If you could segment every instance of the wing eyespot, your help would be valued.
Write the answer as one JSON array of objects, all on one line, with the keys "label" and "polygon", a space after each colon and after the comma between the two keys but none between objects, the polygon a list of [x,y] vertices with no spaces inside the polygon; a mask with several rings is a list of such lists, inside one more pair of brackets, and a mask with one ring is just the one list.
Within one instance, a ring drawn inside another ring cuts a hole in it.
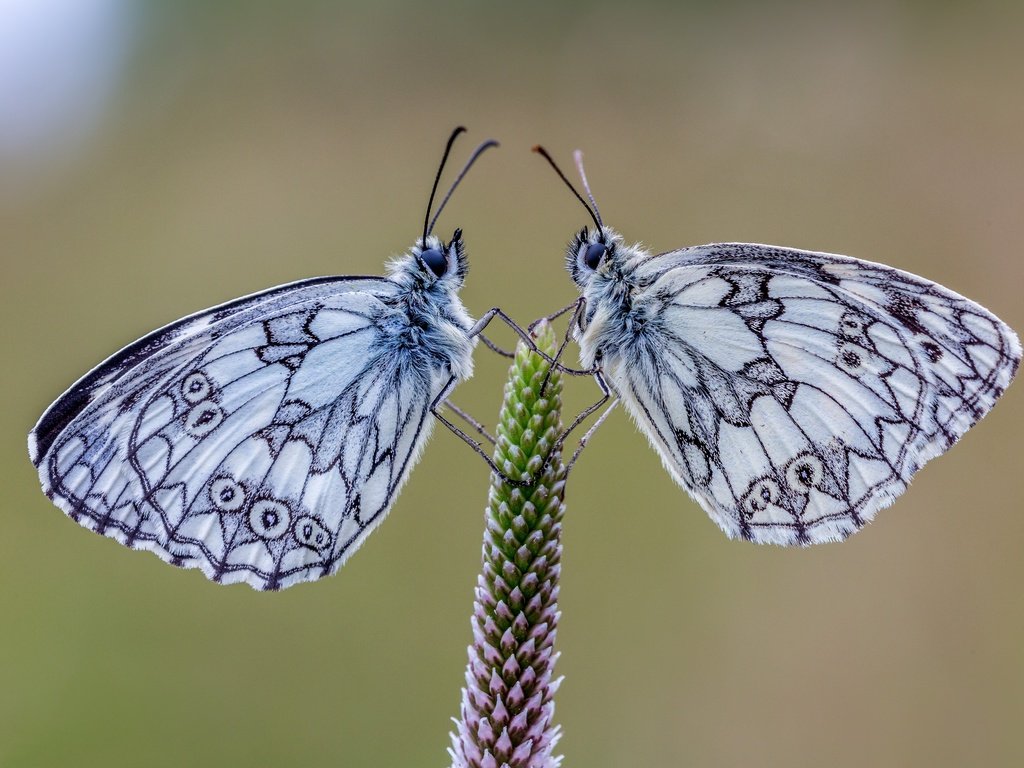
[{"label": "wing eyespot", "polygon": [[186,376],[181,385],[181,394],[187,403],[194,405],[198,404],[207,399],[211,393],[213,388],[208,378],[202,372],[196,371]]},{"label": "wing eyespot", "polygon": [[331,533],[316,519],[308,514],[297,519],[294,526],[294,535],[299,544],[317,551],[324,551],[331,544]]},{"label": "wing eyespot", "polygon": [[781,490],[777,482],[771,478],[761,478],[753,483],[744,500],[744,510],[748,517],[767,509],[769,505],[777,504],[781,498]]},{"label": "wing eyespot", "polygon": [[805,495],[819,487],[824,477],[824,465],[820,458],[810,453],[805,452],[794,458],[786,468],[785,475],[788,486],[797,493]]},{"label": "wing eyespot", "polygon": [[280,501],[271,499],[263,499],[255,502],[250,509],[248,519],[250,527],[257,536],[268,540],[279,539],[288,531],[291,520],[291,513],[287,505]]},{"label": "wing eyespot", "polygon": [[193,437],[201,438],[209,434],[220,425],[224,418],[224,412],[219,406],[211,401],[204,401],[192,407],[186,415],[185,422],[186,431]]},{"label": "wing eyespot", "polygon": [[847,312],[842,315],[839,324],[839,332],[844,337],[852,339],[860,339],[864,337],[870,324],[870,320],[857,312]]},{"label": "wing eyespot", "polygon": [[217,509],[227,512],[233,512],[238,510],[245,504],[246,496],[244,487],[232,478],[226,477],[216,478],[210,485],[209,494],[211,501]]}]

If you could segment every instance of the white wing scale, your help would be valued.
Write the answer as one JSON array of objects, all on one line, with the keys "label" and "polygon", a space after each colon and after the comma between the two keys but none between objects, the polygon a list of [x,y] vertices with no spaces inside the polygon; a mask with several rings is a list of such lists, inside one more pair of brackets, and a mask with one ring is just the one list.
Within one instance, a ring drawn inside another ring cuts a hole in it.
[{"label": "white wing scale", "polygon": [[60,508],[82,525],[138,549],[147,549],[177,566],[201,568],[208,577],[223,582],[244,582],[261,589],[277,589],[334,572],[383,518],[420,453],[430,430],[429,406],[451,375],[437,360],[414,359],[418,352],[399,343],[405,318],[388,304],[398,288],[389,280],[371,278],[304,280],[188,317],[129,346],[83,378],[44,414],[29,440],[44,490]]},{"label": "white wing scale", "polygon": [[[605,348],[604,367],[613,386],[662,457],[666,467],[730,536],[777,544],[809,544],[846,538],[896,498],[922,464],[943,452],[990,409],[1016,372],[1022,350],[1013,332],[984,308],[939,285],[890,267],[840,256],[749,244],[714,244],[653,256],[641,253],[624,265],[641,287],[633,296],[629,339]],[[584,360],[590,359],[613,318],[598,299],[581,342]]]}]

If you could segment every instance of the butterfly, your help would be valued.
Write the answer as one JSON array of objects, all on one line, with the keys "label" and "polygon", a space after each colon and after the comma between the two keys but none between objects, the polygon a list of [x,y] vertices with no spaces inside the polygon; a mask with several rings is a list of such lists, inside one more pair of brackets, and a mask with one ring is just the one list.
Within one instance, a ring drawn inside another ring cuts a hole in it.
[{"label": "butterfly", "polygon": [[1016,334],[991,312],[939,284],[892,267],[840,255],[749,243],[716,243],[653,254],[603,225],[577,150],[574,158],[590,204],[580,195],[543,148],[535,146],[588,211],[596,229],[583,228],[568,244],[566,265],[581,294],[570,328],[579,344],[581,364],[594,372],[606,396],[581,415],[588,415],[609,399],[622,402],[660,455],[667,471],[731,538],[783,545],[806,545],[846,539],[897,498],[923,463],[945,452],[992,407],[1017,373],[1022,350]]},{"label": "butterfly", "polygon": [[384,518],[424,447],[435,416],[463,438],[479,447],[438,411],[454,386],[472,375],[474,345],[490,318],[505,314],[493,308],[475,325],[458,296],[469,268],[460,229],[446,243],[430,233],[449,198],[476,159],[496,141],[486,141],[476,149],[430,219],[436,188],[460,127],[450,135],[428,202],[422,237],[380,277],[350,276],[313,278],[277,287],[192,314],[133,342],[85,375],[47,409],[29,435],[29,452],[47,496],[77,523],[135,549],[150,550],[172,565],[200,569],[209,579],[224,583],[242,582],[261,590],[278,589],[334,573]]}]

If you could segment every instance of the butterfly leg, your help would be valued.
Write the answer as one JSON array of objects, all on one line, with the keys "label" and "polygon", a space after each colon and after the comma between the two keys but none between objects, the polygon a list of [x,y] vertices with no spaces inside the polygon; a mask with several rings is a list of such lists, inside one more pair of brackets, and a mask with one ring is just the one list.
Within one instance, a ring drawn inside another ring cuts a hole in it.
[{"label": "butterfly leg", "polygon": [[579,323],[581,317],[586,305],[586,300],[581,296],[575,303],[575,307],[560,345],[554,357],[555,361],[559,361],[571,338],[574,329]]},{"label": "butterfly leg", "polygon": [[593,434],[603,423],[620,401],[616,398],[597,419],[580,440],[569,461],[566,465],[565,472],[567,477]]},{"label": "butterfly leg", "polygon": [[496,474],[503,481],[515,487],[526,487],[530,485],[530,480],[516,480],[509,477],[498,467],[492,459],[483,449],[481,443],[476,441],[448,419],[440,412],[440,408],[445,405],[449,405],[445,399],[456,383],[456,377],[452,375],[441,391],[435,398],[431,404],[429,410],[442,424],[471,447],[474,451],[482,457],[489,467],[492,473]]},{"label": "butterfly leg", "polygon": [[[595,368],[592,373],[602,392],[601,398],[580,412],[558,438],[557,445],[563,445],[567,437],[584,421],[595,412],[603,407],[608,401],[614,397],[616,403],[618,399],[605,380],[599,368]],[[593,425],[596,426],[603,422],[604,415]],[[587,432],[585,437],[589,437],[593,428]]]},{"label": "butterfly leg", "polygon": [[480,335],[483,331],[495,318],[499,319],[511,328],[520,338],[529,349],[539,355],[549,363],[558,367],[562,372],[574,375],[592,375],[594,371],[588,370],[573,369],[562,365],[549,355],[539,349],[528,331],[519,326],[514,320],[497,306],[485,312],[469,332],[468,336],[472,337]]},{"label": "butterfly leg", "polygon": [[478,336],[481,340],[490,350],[503,357],[514,359],[514,353],[504,349],[495,344],[491,341],[481,332]]},{"label": "butterfly leg", "polygon": [[447,399],[443,404],[451,410],[468,424],[479,434],[492,445],[496,445],[496,439],[487,431],[486,427],[462,409]]},{"label": "butterfly leg", "polygon": [[579,413],[557,439],[552,455],[560,453],[566,439],[579,425],[595,412],[600,409],[610,400],[613,400],[580,440],[569,461],[565,467],[566,477],[592,436],[619,403],[619,398],[611,389],[605,380],[598,366],[594,366],[593,375],[602,391],[602,397]]},{"label": "butterfly leg", "polygon": [[[586,303],[585,299],[581,296],[578,300],[554,314],[530,324],[529,329],[532,333],[535,326],[542,321],[550,321],[573,309],[566,331],[553,359],[553,368],[549,369],[540,390],[540,394],[543,395],[554,367],[567,373],[573,372],[559,362],[563,353],[569,342],[574,328],[578,324]],[[596,367],[593,371],[587,371],[586,373],[596,373]]]},{"label": "butterfly leg", "polygon": [[582,296],[580,298],[552,314],[539,318],[530,323],[527,329],[532,332],[537,325],[544,321],[551,322],[579,306],[580,302],[584,300]]}]

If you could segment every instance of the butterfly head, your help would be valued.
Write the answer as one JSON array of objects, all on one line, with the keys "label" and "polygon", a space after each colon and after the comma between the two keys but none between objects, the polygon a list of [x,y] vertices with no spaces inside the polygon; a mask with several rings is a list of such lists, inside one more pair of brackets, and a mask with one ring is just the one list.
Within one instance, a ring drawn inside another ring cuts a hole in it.
[{"label": "butterfly head", "polygon": [[439,283],[457,288],[463,285],[468,269],[468,264],[463,243],[461,229],[456,229],[448,243],[433,235],[429,235],[425,240],[419,240],[410,251],[411,258],[406,268],[412,273],[417,283],[427,286]]},{"label": "butterfly head", "polygon": [[613,278],[618,272],[619,255],[624,246],[621,236],[609,228],[602,226],[592,231],[586,227],[576,234],[567,247],[566,258],[566,266],[573,280],[581,289],[585,289],[595,277]]},{"label": "butterfly head", "polygon": [[585,291],[598,276],[613,280],[621,274],[618,264],[621,258],[620,253],[626,249],[620,236],[604,225],[595,199],[589,185],[583,164],[582,151],[576,150],[572,155],[588,199],[582,196],[551,156],[541,145],[535,145],[532,150],[544,158],[571,192],[587,211],[596,226],[592,232],[586,226],[570,241],[567,251],[567,268],[574,281],[580,289]]},{"label": "butterfly head", "polygon": [[449,243],[445,244],[443,240],[432,234],[438,218],[461,181],[478,158],[487,150],[499,144],[493,140],[486,140],[476,148],[444,196],[436,210],[431,214],[441,176],[455,140],[467,129],[459,125],[450,135],[434,180],[424,217],[423,233],[406,257],[399,260],[392,265],[390,276],[405,287],[420,290],[432,287],[456,290],[462,286],[468,269],[462,238],[462,229],[456,229]]}]

